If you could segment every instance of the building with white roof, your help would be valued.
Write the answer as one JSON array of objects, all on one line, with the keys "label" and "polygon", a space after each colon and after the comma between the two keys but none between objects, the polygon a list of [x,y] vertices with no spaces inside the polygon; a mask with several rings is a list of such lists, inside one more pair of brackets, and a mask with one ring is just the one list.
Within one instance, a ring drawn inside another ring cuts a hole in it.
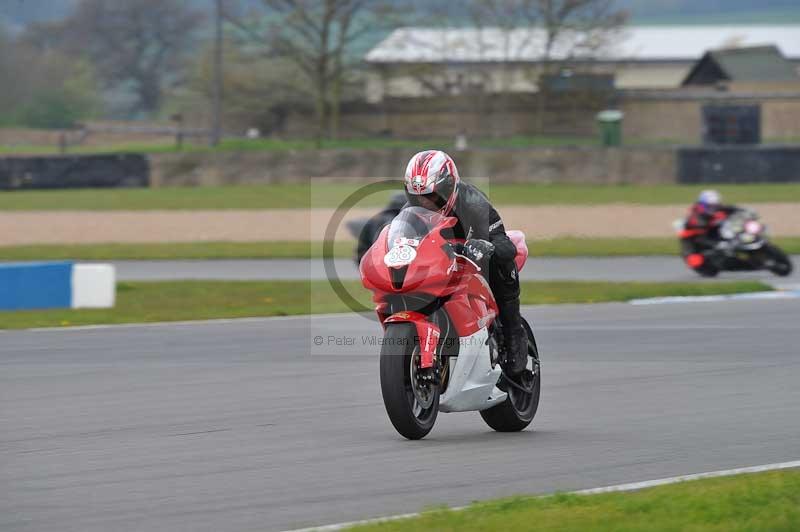
[{"label": "building with white roof", "polygon": [[465,92],[471,90],[490,92],[535,92],[542,65],[547,59],[552,63],[569,62],[570,68],[584,72],[614,74],[617,89],[669,89],[679,87],[693,66],[708,50],[773,45],[797,67],[800,63],[800,25],[731,26],[628,26],[612,34],[565,33],[555,42],[549,57],[545,57],[545,32],[539,28],[521,28],[510,30],[491,28],[399,28],[367,53],[365,60],[371,67],[367,85],[367,98],[375,103],[386,96],[406,97]]}]

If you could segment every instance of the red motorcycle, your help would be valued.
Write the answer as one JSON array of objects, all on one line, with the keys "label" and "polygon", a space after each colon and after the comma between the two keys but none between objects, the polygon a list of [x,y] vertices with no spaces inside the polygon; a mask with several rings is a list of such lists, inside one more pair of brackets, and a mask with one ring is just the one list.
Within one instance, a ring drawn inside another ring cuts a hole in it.
[{"label": "red motorcycle", "polygon": [[[528,337],[528,362],[526,371],[513,378],[504,373],[499,363],[504,346],[502,326],[497,319],[498,310],[492,292],[478,265],[459,253],[461,241],[453,237],[453,228],[458,220],[418,207],[410,207],[401,211],[389,226],[385,228],[359,264],[363,285],[373,293],[377,313],[384,330],[380,356],[380,379],[383,398],[388,416],[399,433],[409,439],[419,439],[430,433],[439,412],[479,411],[485,422],[496,431],[520,431],[531,423],[538,408],[540,393],[540,365],[537,345],[530,325],[523,319]],[[508,235],[517,246],[516,263],[521,270],[528,253],[523,233],[511,230]]]}]

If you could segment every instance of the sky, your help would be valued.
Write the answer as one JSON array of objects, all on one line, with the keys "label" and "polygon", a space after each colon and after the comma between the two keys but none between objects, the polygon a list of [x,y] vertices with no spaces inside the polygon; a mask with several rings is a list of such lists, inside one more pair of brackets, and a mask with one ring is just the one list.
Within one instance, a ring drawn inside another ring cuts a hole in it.
[{"label": "sky", "polygon": [[[631,11],[633,23],[671,23],[680,24],[703,23],[800,23],[800,1],[794,0],[616,0],[618,5]],[[56,20],[65,16],[81,0],[0,0],[0,18],[7,26],[17,31],[30,22],[46,20]],[[442,1],[453,13],[454,17],[458,16],[458,0],[410,0],[418,4],[419,9]],[[183,0],[188,3],[202,9],[210,9],[214,0]],[[224,0],[230,2],[235,1],[254,2],[258,4],[257,0]]]}]

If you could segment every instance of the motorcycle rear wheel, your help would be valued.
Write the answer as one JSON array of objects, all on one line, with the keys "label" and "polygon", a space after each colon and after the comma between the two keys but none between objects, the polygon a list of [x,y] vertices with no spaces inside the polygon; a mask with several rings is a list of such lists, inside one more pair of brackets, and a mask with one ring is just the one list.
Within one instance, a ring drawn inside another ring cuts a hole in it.
[{"label": "motorcycle rear wheel", "polygon": [[414,440],[420,439],[427,435],[433,427],[439,411],[439,387],[432,384],[428,387],[420,384],[416,378],[414,357],[420,352],[416,340],[416,326],[411,323],[391,323],[386,325],[383,344],[380,355],[380,378],[383,400],[389,419],[397,431],[407,439]]},{"label": "motorcycle rear wheel", "polygon": [[[528,337],[529,368],[519,377],[515,377],[513,383],[505,382],[503,388],[509,393],[505,401],[479,413],[488,426],[499,432],[516,432],[525,429],[532,421],[538,409],[541,387],[541,373],[538,349],[532,329],[524,318],[522,321]],[[500,381],[510,379],[504,375]],[[524,392],[521,388],[526,388]]]}]

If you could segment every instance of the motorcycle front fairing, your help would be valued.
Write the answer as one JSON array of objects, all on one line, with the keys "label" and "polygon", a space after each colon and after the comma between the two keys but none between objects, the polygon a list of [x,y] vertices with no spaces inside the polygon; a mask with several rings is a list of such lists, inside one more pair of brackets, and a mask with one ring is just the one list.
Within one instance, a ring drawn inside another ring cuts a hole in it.
[{"label": "motorcycle front fairing", "polygon": [[766,236],[766,227],[758,220],[758,216],[753,211],[743,210],[734,214],[724,221],[719,230],[720,236],[731,244],[732,253],[740,250],[747,251],[754,251],[764,247]]},{"label": "motorcycle front fairing", "polygon": [[[363,285],[373,292],[373,300],[378,304],[377,311],[382,323],[389,314],[389,302],[395,296],[401,295],[405,298],[415,298],[415,303],[420,307],[424,307],[426,302],[438,299],[443,301],[445,309],[451,317],[459,336],[469,336],[484,327],[488,327],[498,314],[497,306],[490,288],[483,275],[469,262],[459,259],[452,249],[450,241],[441,234],[455,225],[457,219],[438,215],[427,222],[426,231],[410,229],[401,217],[430,216],[425,209],[414,207],[401,212],[391,226],[385,228],[376,242],[365,255],[360,266]],[[403,246],[414,248],[397,253],[391,253]],[[421,310],[406,306],[401,310]]]},{"label": "motorcycle front fairing", "polygon": [[[402,218],[408,210],[414,211],[421,208],[412,208],[403,210],[391,225],[384,228],[376,241],[364,256],[359,267],[363,285],[374,293],[373,300],[377,303],[384,301],[387,295],[422,291],[434,297],[446,296],[452,283],[451,276],[455,261],[447,239],[441,236],[441,231],[453,226],[456,222],[455,218],[440,218],[437,223],[424,231],[409,229],[402,231],[404,223]],[[394,231],[396,225],[401,229]]]}]

